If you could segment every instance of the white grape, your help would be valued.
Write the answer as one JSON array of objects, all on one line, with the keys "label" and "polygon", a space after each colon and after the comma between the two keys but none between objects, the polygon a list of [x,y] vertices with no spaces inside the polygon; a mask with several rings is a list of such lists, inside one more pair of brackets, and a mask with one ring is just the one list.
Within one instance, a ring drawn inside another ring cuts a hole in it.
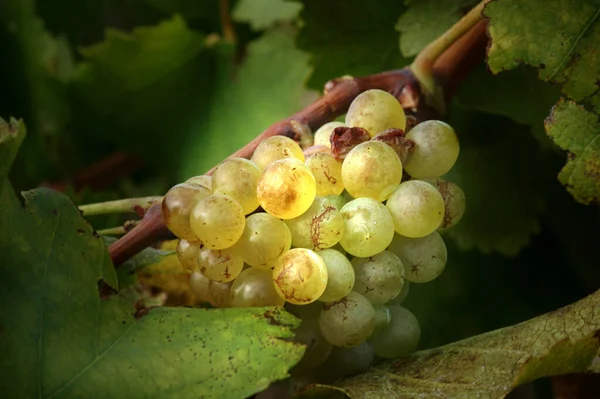
[{"label": "white grape", "polygon": [[190,225],[196,237],[206,246],[211,249],[225,249],[234,245],[241,236],[244,230],[245,222],[244,212],[240,204],[232,198],[228,196],[220,194],[212,194],[201,201],[193,208],[190,220]]},{"label": "white grape", "polygon": [[336,346],[345,347],[351,347],[356,346],[367,340],[374,330],[375,322],[375,311],[370,301],[359,293],[353,291],[339,301],[327,303],[324,307],[319,318],[319,324],[323,335],[327,341]]},{"label": "white grape", "polygon": [[354,291],[358,292],[363,295],[374,304],[383,304],[395,297],[400,293],[404,280],[404,267],[400,258],[390,251],[385,250],[375,255],[367,258],[356,257],[351,261],[355,274],[355,278]]},{"label": "white grape", "polygon": [[387,306],[391,314],[391,321],[387,327],[373,335],[369,340],[374,344],[375,352],[378,356],[385,358],[394,358],[411,353],[417,348],[421,333],[420,326],[415,316],[407,309],[397,305]]},{"label": "white grape", "polygon": [[346,125],[352,127],[360,127],[367,130],[372,137],[385,130],[396,128],[405,130],[406,126],[406,119],[404,111],[399,101],[389,93],[378,89],[371,89],[362,93],[353,100],[346,115]]},{"label": "white grape", "polygon": [[265,269],[271,269],[278,258],[290,249],[292,240],[290,230],[284,222],[266,213],[256,213],[247,217],[244,230],[241,237],[235,245],[234,249],[239,256],[241,256],[248,265]]},{"label": "white grape", "polygon": [[324,261],[327,268],[328,282],[325,290],[319,298],[319,301],[327,302],[336,301],[341,299],[349,294],[354,286],[355,274],[351,262],[347,259],[345,255],[334,249],[326,249],[316,252]]},{"label": "white grape", "polygon": [[333,132],[337,127],[342,127],[347,126],[343,123],[334,121],[333,122],[329,122],[323,125],[315,132],[314,137],[314,145],[322,145],[331,148],[331,144],[330,139]]},{"label": "white grape", "polygon": [[217,166],[212,177],[212,192],[227,195],[236,200],[242,207],[245,214],[249,214],[258,208],[259,204],[257,197],[257,185],[261,173],[258,167],[252,162],[243,158],[233,158],[224,161]]},{"label": "white grape", "polygon": [[342,163],[336,159],[330,154],[321,152],[312,155],[307,158],[305,163],[309,168],[315,178],[316,184],[316,194],[319,196],[334,195],[340,195],[344,189],[344,185],[342,177]]},{"label": "white grape", "polygon": [[406,137],[415,143],[409,162],[406,163],[405,170],[414,178],[420,178],[441,176],[447,173],[454,165],[458,158],[459,152],[459,143],[455,132],[449,125],[441,121],[435,120],[430,120],[418,124],[407,133]]},{"label": "white grape", "polygon": [[268,138],[259,144],[253,154],[251,161],[254,162],[261,171],[267,168],[273,162],[281,159],[292,158],[304,162],[305,158],[301,147],[293,140],[287,137],[279,135]]},{"label": "white grape", "polygon": [[301,248],[316,249],[318,250],[328,248],[338,243],[342,236],[344,229],[344,221],[339,209],[323,197],[316,197],[313,203],[307,211],[301,215],[295,218],[287,220],[285,222],[290,231],[292,239],[292,245]]},{"label": "white grape", "polygon": [[443,197],[445,207],[444,218],[438,230],[444,230],[454,226],[462,219],[466,209],[466,200],[464,191],[457,185],[455,183],[438,178],[423,179],[423,180],[435,186]]},{"label": "white grape", "polygon": [[327,269],[323,259],[312,250],[301,248],[295,248],[288,251],[277,260],[273,269],[273,278],[277,292],[287,301],[294,304],[308,304],[317,300],[323,293],[327,285],[328,280]]},{"label": "white grape", "polygon": [[273,284],[272,271],[251,267],[242,271],[232,284],[230,292],[230,303],[231,307],[251,307],[274,306],[283,306],[284,300],[277,292]]},{"label": "white grape", "polygon": [[447,250],[443,239],[439,233],[434,231],[434,232],[424,237],[418,238],[409,238],[398,235],[395,236],[388,249],[397,255],[402,261],[405,267],[405,278],[409,281],[417,283],[425,283],[433,280],[439,276],[444,270],[447,260]]},{"label": "white grape", "polygon": [[341,213],[345,223],[344,230],[340,243],[344,250],[350,254],[355,256],[366,257],[372,256],[384,250],[391,243],[394,233],[394,223],[391,215],[387,208],[379,202],[371,198],[359,198],[349,202],[342,207]]}]

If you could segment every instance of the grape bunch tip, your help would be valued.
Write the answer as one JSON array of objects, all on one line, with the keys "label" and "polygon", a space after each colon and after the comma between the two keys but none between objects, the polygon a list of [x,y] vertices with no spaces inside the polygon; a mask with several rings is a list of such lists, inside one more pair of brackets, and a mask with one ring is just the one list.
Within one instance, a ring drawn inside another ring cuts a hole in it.
[{"label": "grape bunch tip", "polygon": [[258,146],[250,160],[239,158],[227,159],[217,166],[212,176],[196,176],[171,188],[164,197],[162,207],[165,224],[179,239],[177,254],[180,263],[190,274],[190,285],[200,300],[217,307],[284,306],[302,320],[296,336],[296,341],[308,346],[304,358],[295,368],[324,367],[337,370],[344,376],[366,369],[376,356],[386,358],[404,355],[415,350],[420,339],[420,326],[415,316],[402,305],[411,285],[432,281],[443,272],[447,261],[446,245],[439,232],[451,228],[460,221],[465,211],[465,194],[459,186],[442,178],[453,166],[459,156],[459,142],[453,128],[442,121],[432,120],[419,123],[406,131],[406,117],[399,101],[388,92],[369,89],[356,97],[342,122],[328,122],[314,133],[314,151],[305,151],[292,139],[281,136],[269,137]]}]

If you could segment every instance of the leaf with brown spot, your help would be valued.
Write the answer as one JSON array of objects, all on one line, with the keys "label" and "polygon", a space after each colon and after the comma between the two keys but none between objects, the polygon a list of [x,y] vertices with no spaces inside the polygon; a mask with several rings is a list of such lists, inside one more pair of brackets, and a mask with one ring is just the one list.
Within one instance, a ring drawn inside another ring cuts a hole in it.
[{"label": "leaf with brown spot", "polygon": [[600,290],[573,304],[514,326],[504,328],[431,350],[420,351],[406,357],[383,363],[358,376],[342,381],[330,387],[322,385],[307,388],[300,398],[400,398],[404,399],[431,398],[455,399],[462,398],[497,399],[503,398],[515,387],[542,377],[567,373],[600,372],[598,353],[600,346]]}]

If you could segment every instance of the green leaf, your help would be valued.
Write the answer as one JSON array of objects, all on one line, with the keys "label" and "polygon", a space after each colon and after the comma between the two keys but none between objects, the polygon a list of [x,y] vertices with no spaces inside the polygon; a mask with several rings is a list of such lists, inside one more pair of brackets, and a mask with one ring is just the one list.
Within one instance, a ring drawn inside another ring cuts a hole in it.
[{"label": "green leaf", "polygon": [[558,0],[549,2],[544,0],[497,0],[488,4],[483,13],[491,19],[487,28],[492,39],[488,54],[488,65],[493,73],[516,68],[521,62],[540,68],[539,77],[546,81],[561,83],[563,92],[572,99],[576,101],[590,100],[597,107],[600,103],[600,96],[598,92],[600,76],[600,65],[596,58],[597,45],[600,40],[600,10],[594,2],[583,0]]},{"label": "green leaf", "polygon": [[535,70],[530,67],[522,67],[496,75],[492,74],[482,65],[473,70],[461,86],[457,95],[460,103],[472,109],[488,113],[505,116],[521,124],[530,126],[533,135],[545,149],[556,148],[549,139],[544,130],[543,121],[560,96],[560,91],[557,86],[548,84],[537,79]]},{"label": "green leaf", "polygon": [[423,0],[411,3],[407,11],[400,16],[396,25],[396,30],[400,32],[400,49],[405,58],[411,57],[416,55],[427,45],[445,32],[450,27],[460,19],[463,10],[478,2],[475,0]]},{"label": "green leaf", "polygon": [[287,117],[303,108],[316,95],[304,89],[304,84],[311,70],[308,66],[308,56],[295,48],[292,36],[284,31],[273,31],[248,45],[248,54],[243,64],[238,69],[232,64],[233,55],[232,48],[223,46],[219,48],[220,53],[216,69],[218,73],[207,113],[197,120],[194,130],[202,133],[190,137],[185,147],[179,149],[179,180],[203,173],[246,144],[276,121]]},{"label": "green leaf", "polygon": [[575,198],[578,202],[587,203],[600,201],[600,140],[600,127],[597,114],[587,111],[573,102],[561,100],[556,105],[546,121],[547,133],[559,147],[569,152],[568,162],[558,175],[559,180]]},{"label": "green leaf", "polygon": [[513,122],[503,117],[463,110],[454,106],[449,122],[456,130],[461,142],[461,152],[456,164],[445,178],[456,183],[464,190],[467,200],[467,209],[461,222],[448,230],[445,234],[455,240],[462,249],[476,248],[484,252],[494,251],[511,256],[515,255],[524,247],[528,245],[532,235],[538,233],[540,229],[539,218],[547,191],[552,179],[548,173],[547,162],[534,139],[528,133],[527,127]]},{"label": "green leaf", "polygon": [[131,34],[112,29],[107,30],[105,42],[80,50],[86,61],[79,65],[75,81],[73,102],[77,105],[76,122],[78,130],[97,139],[109,141],[127,151],[141,155],[148,162],[165,170],[173,166],[172,160],[186,144],[187,135],[199,134],[191,129],[191,121],[202,112],[203,104],[207,102],[212,72],[210,64],[211,54],[206,50],[204,36],[190,29],[181,17],[176,16],[155,26],[136,28]]},{"label": "green leaf", "polygon": [[[297,327],[299,320],[279,308],[246,308],[214,310],[158,307],[142,318],[134,317],[134,299],[125,292],[105,298],[98,294],[99,285],[105,284],[117,289],[117,276],[101,238],[95,235],[72,202],[64,195],[48,189],[35,190],[24,193],[24,207],[20,204],[9,183],[4,178],[0,193],[0,252],[0,324],[2,328],[0,343],[0,397],[38,398],[121,397],[124,392],[131,398],[158,397],[196,398],[200,397],[245,398],[266,388],[270,382],[285,378],[290,367],[298,361],[304,352],[303,347],[286,340],[293,336],[291,329]],[[0,153],[8,159],[13,158],[24,135],[24,128],[21,123],[9,131],[4,127],[1,132]],[[4,162],[0,166],[1,175],[5,177],[9,164]]]},{"label": "green leaf", "polygon": [[238,22],[244,22],[249,23],[252,29],[257,30],[265,30],[279,23],[290,21],[296,19],[302,7],[301,4],[291,2],[283,0],[240,0],[235,6],[232,13],[233,19]]},{"label": "green leaf", "polygon": [[434,349],[417,352],[403,358],[381,364],[363,374],[341,382],[330,390],[323,386],[317,387],[318,392],[311,397],[325,397],[341,390],[350,398],[377,397],[410,399],[427,397],[460,398],[475,397],[483,399],[503,398],[515,387],[542,377],[567,373],[598,372],[598,366],[594,364],[600,345],[599,335],[600,331],[600,290],[573,304],[525,322]]},{"label": "green leaf", "polygon": [[334,0],[325,2],[316,0],[304,0],[301,15],[304,25],[297,42],[298,46],[312,55],[311,63],[315,70],[307,85],[320,90],[328,80],[346,75],[358,76],[376,73],[389,69],[403,68],[409,61],[401,56],[397,43],[397,33],[393,29],[398,17],[405,9],[401,1],[391,0],[372,2],[357,0],[346,1]]},{"label": "green leaf", "polygon": [[26,135],[26,128],[22,120],[17,120],[12,117],[8,123],[0,117],[0,189],[2,188],[19,149]]}]

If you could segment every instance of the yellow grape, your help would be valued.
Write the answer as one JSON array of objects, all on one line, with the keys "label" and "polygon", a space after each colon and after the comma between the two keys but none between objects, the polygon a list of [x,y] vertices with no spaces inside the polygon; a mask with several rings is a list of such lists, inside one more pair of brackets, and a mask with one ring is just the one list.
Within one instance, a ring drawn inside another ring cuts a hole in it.
[{"label": "yellow grape", "polygon": [[181,238],[178,242],[176,251],[179,260],[184,269],[189,272],[199,271],[198,260],[198,255],[200,251],[202,244],[196,241],[188,241]]},{"label": "yellow grape", "polygon": [[273,271],[273,278],[277,292],[288,302],[295,304],[308,304],[315,301],[323,294],[328,282],[327,268],[322,258],[317,255],[314,251],[302,248],[294,248],[282,255],[275,263]]},{"label": "yellow grape", "polygon": [[310,156],[306,159],[305,164],[308,166],[316,180],[316,195],[320,196],[333,195],[340,195],[344,189],[344,184],[342,178],[342,163],[334,158],[330,153],[317,153]]},{"label": "yellow grape", "polygon": [[293,158],[286,158],[274,162],[267,167],[263,172],[259,181],[258,186],[257,193],[260,204],[266,212],[280,219],[292,219],[300,215],[309,209],[316,195],[316,184],[315,179],[310,170],[303,162]]},{"label": "yellow grape", "polygon": [[389,198],[386,205],[393,219],[395,230],[400,235],[411,238],[416,238],[423,237],[430,234],[438,228],[442,222],[444,217],[445,207],[444,201],[439,191],[432,185],[426,182],[417,180],[403,182],[393,194]]},{"label": "yellow grape", "polygon": [[315,132],[314,137],[314,145],[322,145],[331,148],[331,144],[330,139],[332,132],[338,127],[342,127],[347,126],[343,123],[334,121],[323,125]]},{"label": "yellow grape", "polygon": [[406,118],[401,104],[394,96],[384,91],[376,89],[372,89],[362,93],[354,99],[350,106],[346,115],[346,125],[350,127],[360,127],[367,130],[372,137],[383,131],[393,128],[406,130]]},{"label": "yellow grape", "polygon": [[290,249],[292,240],[290,231],[284,222],[271,215],[264,213],[257,213],[247,217],[244,231],[241,237],[235,245],[235,250],[244,260],[248,265],[265,269],[271,269],[278,257],[282,255]]},{"label": "yellow grape", "polygon": [[212,304],[216,307],[221,308],[225,308],[230,307],[230,293],[232,285],[232,282],[225,283],[212,280],[210,280],[208,287],[209,296]]},{"label": "yellow grape", "polygon": [[341,238],[344,228],[344,221],[338,208],[330,201],[323,197],[316,197],[310,208],[303,214],[293,219],[286,220],[285,222],[291,233],[292,241],[292,245],[296,247],[312,249],[323,249],[328,248],[338,243]]},{"label": "yellow grape", "polygon": [[196,271],[190,274],[190,286],[192,290],[198,299],[202,302],[211,302],[209,291],[209,285],[211,280],[198,271]]},{"label": "yellow grape", "polygon": [[283,306],[285,301],[277,292],[274,286],[271,270],[267,270],[251,267],[243,271],[235,280],[231,288],[230,295],[231,299],[230,303],[231,307],[251,307],[274,306]]},{"label": "yellow grape", "polygon": [[239,275],[243,268],[244,262],[242,258],[234,254],[231,249],[215,250],[205,247],[200,249],[197,262],[201,272],[208,278],[215,281],[224,282],[229,282],[233,280]]},{"label": "yellow grape", "polygon": [[245,224],[245,219],[242,207],[232,198],[228,196],[220,194],[213,194],[198,203],[193,209],[190,221],[191,226],[196,236],[205,246],[211,249],[224,249],[233,246],[241,236],[243,232]]},{"label": "yellow grape", "polygon": [[345,222],[344,232],[340,241],[341,246],[351,255],[362,257],[370,257],[386,249],[392,241],[394,234],[394,225],[392,217],[384,205],[377,201],[371,198],[359,198],[349,202],[342,207],[341,212]]},{"label": "yellow grape", "polygon": [[304,162],[305,158],[301,147],[293,140],[284,136],[273,136],[260,143],[254,152],[251,161],[254,162],[261,171],[267,168],[272,163],[277,160],[288,158],[292,158]]},{"label": "yellow grape", "polygon": [[198,175],[200,176],[195,176],[190,178],[185,182],[187,183],[194,184],[202,186],[212,191],[212,177],[209,175]]},{"label": "yellow grape", "polygon": [[406,171],[414,178],[423,178],[441,176],[447,173],[453,166],[458,159],[459,151],[459,144],[457,136],[452,127],[442,121],[430,120],[421,123],[417,125],[407,133],[406,137],[415,143],[410,159],[405,166]]},{"label": "yellow grape", "polygon": [[229,196],[236,200],[242,207],[245,214],[249,214],[258,208],[259,204],[256,193],[258,181],[261,173],[258,167],[252,162],[243,158],[233,158],[225,161],[218,165],[212,177],[212,192]]},{"label": "yellow grape", "polygon": [[163,199],[162,206],[162,211],[165,224],[169,230],[179,238],[194,241],[198,240],[191,228],[190,223],[190,216],[195,205],[202,200],[210,195],[210,191],[205,187],[193,184],[185,183],[181,183],[171,188],[167,193]]}]

